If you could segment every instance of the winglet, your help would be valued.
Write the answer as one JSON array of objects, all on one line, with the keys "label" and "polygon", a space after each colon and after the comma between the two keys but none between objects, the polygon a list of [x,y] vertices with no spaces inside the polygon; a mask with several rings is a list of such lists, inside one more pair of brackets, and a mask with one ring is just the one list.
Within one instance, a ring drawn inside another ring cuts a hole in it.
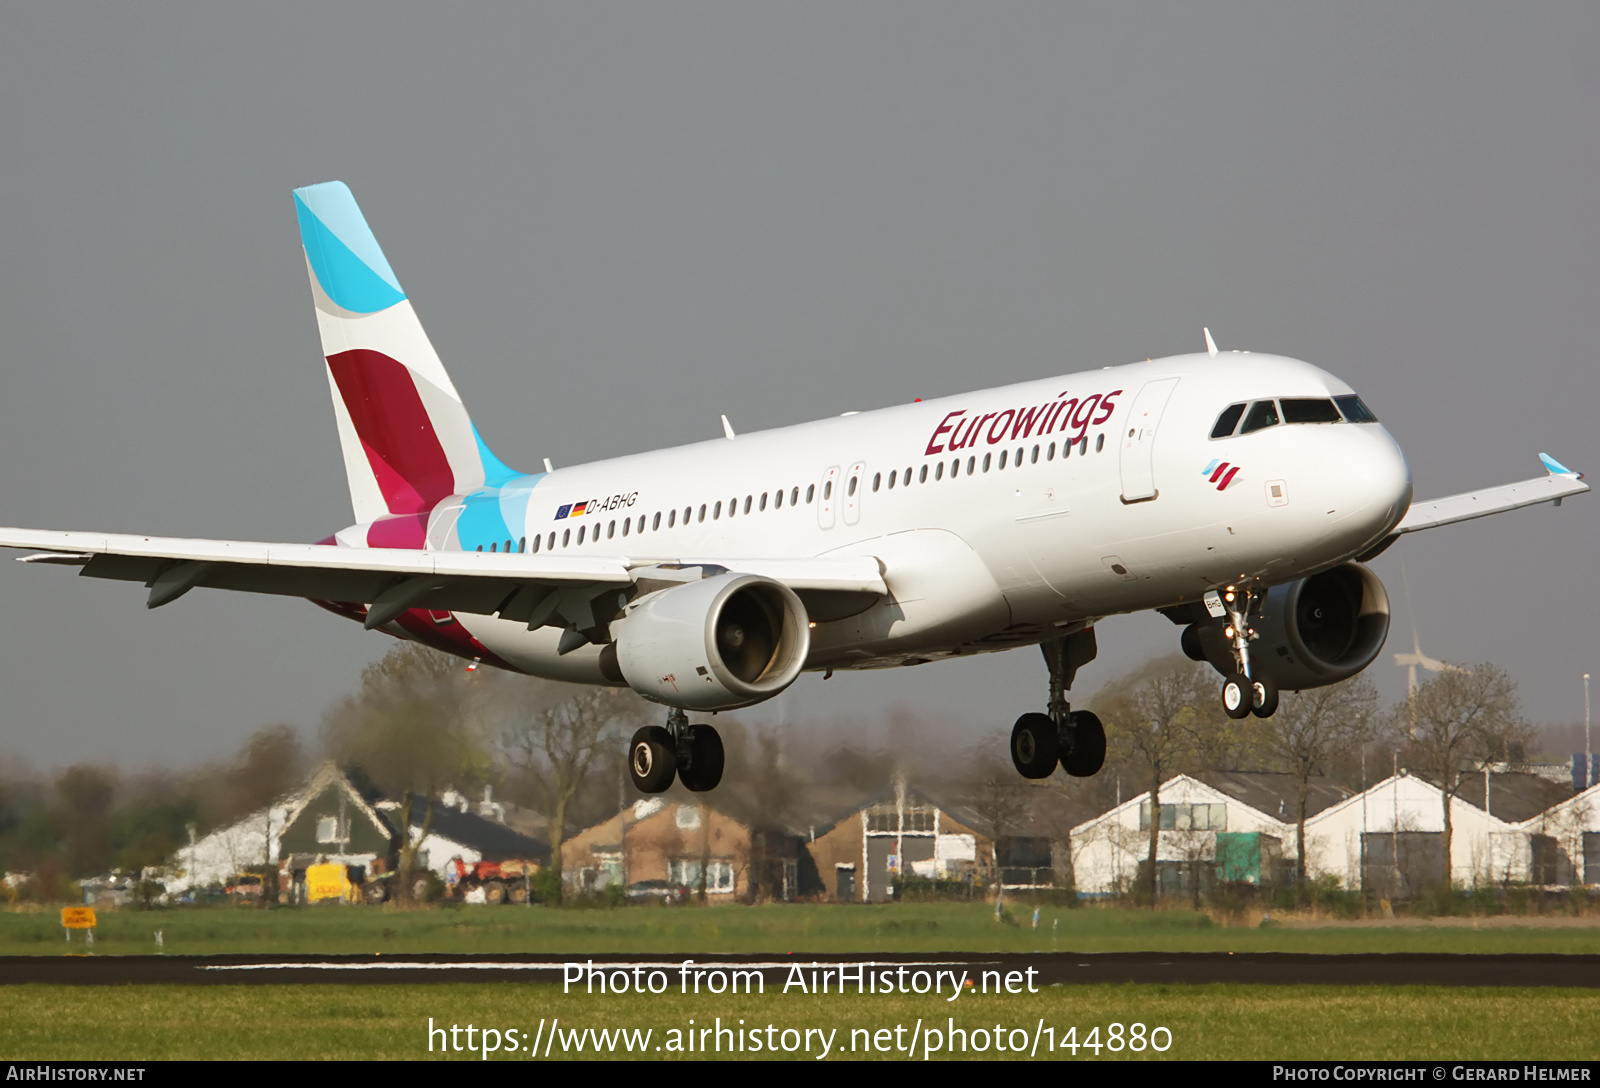
[{"label": "winglet", "polygon": [[1208,328],[1203,328],[1203,330],[1208,356],[1215,358],[1218,354],[1218,350],[1213,338]]},{"label": "winglet", "polygon": [[1539,458],[1551,475],[1564,475],[1579,479],[1583,478],[1582,474],[1568,468],[1547,454],[1540,452]]}]

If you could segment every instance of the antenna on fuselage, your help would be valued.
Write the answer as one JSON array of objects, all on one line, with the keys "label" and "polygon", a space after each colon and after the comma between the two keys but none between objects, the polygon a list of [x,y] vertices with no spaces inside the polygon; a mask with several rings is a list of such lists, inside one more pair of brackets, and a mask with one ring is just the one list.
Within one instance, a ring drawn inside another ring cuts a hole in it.
[{"label": "antenna on fuselage", "polygon": [[1208,328],[1203,328],[1204,337],[1208,356],[1215,358],[1218,353],[1218,349],[1213,338]]},{"label": "antenna on fuselage", "polygon": [[727,416],[723,413],[721,420],[726,439],[734,440],[736,436],[734,429]]}]

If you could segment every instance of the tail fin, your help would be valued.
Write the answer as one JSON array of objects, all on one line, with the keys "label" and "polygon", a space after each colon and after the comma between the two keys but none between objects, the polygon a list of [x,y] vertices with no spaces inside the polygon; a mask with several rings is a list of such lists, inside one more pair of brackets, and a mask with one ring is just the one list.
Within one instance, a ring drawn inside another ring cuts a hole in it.
[{"label": "tail fin", "polygon": [[421,514],[446,497],[500,484],[517,475],[488,451],[346,184],[337,181],[296,189],[294,195],[356,521],[363,524],[389,514]]}]

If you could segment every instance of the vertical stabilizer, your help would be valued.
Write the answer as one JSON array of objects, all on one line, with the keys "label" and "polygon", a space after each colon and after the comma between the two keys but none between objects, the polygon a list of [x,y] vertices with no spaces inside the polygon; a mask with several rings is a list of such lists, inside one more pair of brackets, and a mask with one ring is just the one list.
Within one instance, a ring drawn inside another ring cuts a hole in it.
[{"label": "vertical stabilizer", "polygon": [[390,515],[424,513],[442,498],[504,483],[516,474],[496,458],[483,442],[348,187],[337,180],[293,191],[356,522],[365,523]]}]

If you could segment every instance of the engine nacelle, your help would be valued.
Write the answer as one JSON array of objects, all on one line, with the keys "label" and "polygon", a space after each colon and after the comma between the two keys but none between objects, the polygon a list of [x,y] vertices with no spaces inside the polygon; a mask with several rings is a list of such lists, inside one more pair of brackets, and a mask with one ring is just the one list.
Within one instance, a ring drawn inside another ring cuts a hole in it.
[{"label": "engine nacelle", "polygon": [[[1282,690],[1299,690],[1332,684],[1358,673],[1376,658],[1386,640],[1390,619],[1389,601],[1383,583],[1367,568],[1351,561],[1311,577],[1271,588],[1252,624],[1259,637],[1250,646],[1251,666],[1266,671]],[[1197,660],[1206,660],[1225,676],[1235,671],[1229,640],[1224,633],[1227,619],[1215,619],[1188,627],[1181,638],[1185,653]]]},{"label": "engine nacelle", "polygon": [[725,573],[651,593],[629,604],[623,617],[611,625],[619,667],[630,688],[647,699],[686,710],[727,710],[750,706],[780,693],[798,677],[810,648],[810,626],[804,606],[794,591],[776,581],[752,575]]}]

